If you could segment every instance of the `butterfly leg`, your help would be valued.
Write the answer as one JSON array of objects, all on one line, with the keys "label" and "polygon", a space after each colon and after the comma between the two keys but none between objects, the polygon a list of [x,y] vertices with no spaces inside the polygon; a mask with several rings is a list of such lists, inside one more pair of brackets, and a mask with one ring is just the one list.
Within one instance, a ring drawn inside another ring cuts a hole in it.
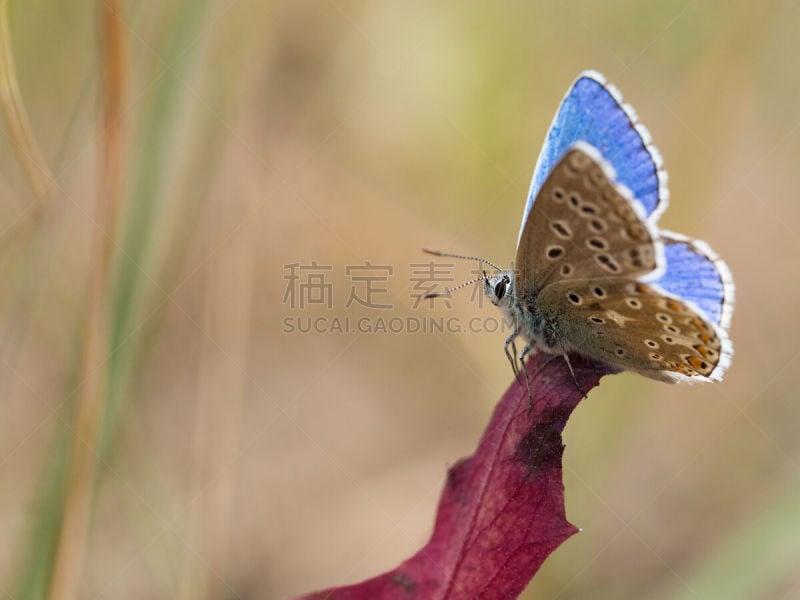
[{"label": "butterfly leg", "polygon": [[529,415],[532,411],[533,405],[533,400],[530,385],[530,380],[526,362],[525,362],[529,353],[535,349],[536,345],[536,341],[532,340],[525,345],[519,355],[520,369],[524,375],[529,402]]},{"label": "butterfly leg", "polygon": [[[518,380],[519,370],[516,361],[516,350],[515,339],[520,333],[520,328],[517,326],[510,336],[506,340],[504,346],[504,351],[511,365],[514,375]],[[511,348],[511,353],[509,350],[509,345]]]},{"label": "butterfly leg", "polygon": [[516,373],[518,379],[519,371],[519,367],[516,362],[517,353],[517,349],[516,345],[515,340],[512,340],[511,345],[511,356],[513,357],[514,365],[516,368]]},{"label": "butterfly leg", "polygon": [[563,356],[571,375],[578,390],[582,395],[585,399],[587,396],[586,392],[582,388],[580,384],[577,379],[571,364],[569,358],[568,354],[564,351]]}]

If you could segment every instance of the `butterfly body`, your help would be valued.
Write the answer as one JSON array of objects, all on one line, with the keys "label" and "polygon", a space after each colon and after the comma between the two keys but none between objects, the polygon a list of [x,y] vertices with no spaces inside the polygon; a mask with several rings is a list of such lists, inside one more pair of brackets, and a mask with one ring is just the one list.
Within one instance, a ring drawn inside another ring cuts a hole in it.
[{"label": "butterfly body", "polygon": [[667,204],[666,173],[645,129],[637,122],[632,110],[622,103],[619,93],[593,71],[579,77],[561,104],[536,167],[518,241],[515,270],[484,277],[484,292],[515,327],[506,344],[506,354],[518,335],[527,342],[518,358],[524,366],[524,357],[534,350],[565,356],[575,353],[662,381],[719,381],[730,363],[732,348],[727,334],[732,310],[733,283],[726,265],[702,242],[660,230],[655,222]]}]

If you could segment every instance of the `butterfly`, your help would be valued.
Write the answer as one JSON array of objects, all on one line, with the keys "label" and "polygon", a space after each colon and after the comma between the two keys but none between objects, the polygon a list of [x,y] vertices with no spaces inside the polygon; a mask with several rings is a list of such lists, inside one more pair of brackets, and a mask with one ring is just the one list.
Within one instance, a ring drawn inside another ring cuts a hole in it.
[{"label": "butterfly", "polygon": [[[651,142],[650,134],[614,87],[598,72],[586,71],[575,80],[556,113],[535,168],[518,238],[514,271],[498,269],[499,274],[480,277],[486,296],[499,307],[514,328],[504,347],[515,374],[525,367],[525,358],[534,350],[563,356],[570,368],[569,355],[573,353],[665,382],[721,381],[734,353],[728,333],[733,308],[734,286],[729,268],[704,242],[659,229],[656,222],[668,203],[667,179],[660,154]],[[520,336],[526,343],[517,356],[515,342]],[[439,256],[468,257],[428,251]]]}]

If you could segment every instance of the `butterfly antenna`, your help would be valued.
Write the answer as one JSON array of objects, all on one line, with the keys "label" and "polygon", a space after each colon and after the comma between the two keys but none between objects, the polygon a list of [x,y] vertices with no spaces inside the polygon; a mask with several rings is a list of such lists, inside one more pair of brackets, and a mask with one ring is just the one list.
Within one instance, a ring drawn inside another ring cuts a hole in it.
[{"label": "butterfly antenna", "polygon": [[453,292],[480,281],[486,277],[485,271],[484,274],[476,278],[458,285],[452,288],[446,288],[441,292],[436,292],[425,294],[422,299],[427,299],[446,296],[450,296]]},{"label": "butterfly antenna", "polygon": [[[441,252],[439,251],[422,248],[423,252],[436,256],[443,257],[447,257],[468,260],[474,260],[489,265],[498,271],[504,271],[502,269],[493,263],[488,260],[482,258]],[[473,284],[474,282],[468,282]]]}]

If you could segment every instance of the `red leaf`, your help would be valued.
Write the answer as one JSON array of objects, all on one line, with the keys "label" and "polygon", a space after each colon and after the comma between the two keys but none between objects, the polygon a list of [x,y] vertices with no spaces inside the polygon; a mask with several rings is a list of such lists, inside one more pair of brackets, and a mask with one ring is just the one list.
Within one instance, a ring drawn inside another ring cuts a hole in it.
[{"label": "red leaf", "polygon": [[[578,530],[565,518],[561,462],[563,450],[561,434],[569,416],[582,397],[562,357],[538,354],[528,362],[533,400],[532,409],[524,383],[514,382],[497,406],[475,454],[462,460],[450,469],[440,502],[432,537],[420,551],[393,570],[360,583],[309,594],[300,599],[354,600],[377,599],[498,599],[515,598],[521,593],[550,553]],[[587,393],[611,368],[571,356],[576,379]]]}]

